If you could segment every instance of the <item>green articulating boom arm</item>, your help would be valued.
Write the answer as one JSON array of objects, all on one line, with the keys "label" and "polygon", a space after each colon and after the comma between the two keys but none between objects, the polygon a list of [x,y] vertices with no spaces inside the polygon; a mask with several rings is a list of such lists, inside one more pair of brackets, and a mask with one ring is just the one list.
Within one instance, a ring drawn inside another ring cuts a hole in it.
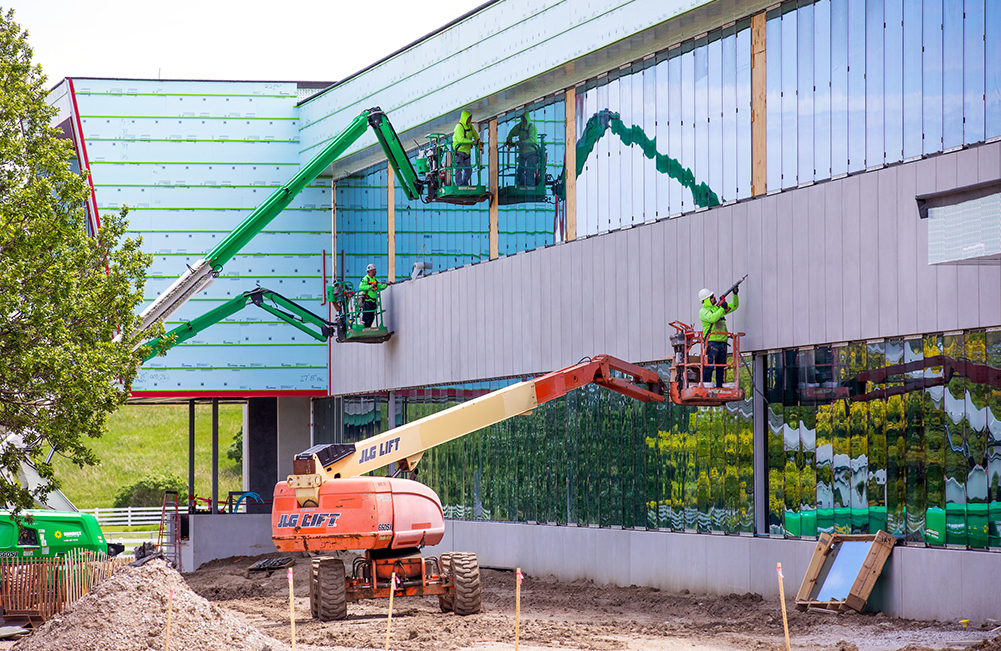
[{"label": "green articulating boom arm", "polygon": [[334,324],[318,316],[279,294],[270,290],[260,287],[242,294],[214,309],[173,329],[162,336],[155,338],[144,344],[144,354],[143,363],[190,339],[209,327],[240,311],[251,303],[267,311],[319,341],[326,341],[335,334]]},{"label": "green articulating boom arm", "polygon": [[360,114],[293,177],[273,193],[203,258],[190,267],[162,294],[142,312],[140,330],[145,330],[158,321],[165,320],[174,313],[191,297],[208,286],[219,274],[224,266],[252,239],[286,208],[297,195],[366,132],[367,128],[372,127],[409,199],[413,200],[419,197],[423,188],[388,117],[377,106]]}]

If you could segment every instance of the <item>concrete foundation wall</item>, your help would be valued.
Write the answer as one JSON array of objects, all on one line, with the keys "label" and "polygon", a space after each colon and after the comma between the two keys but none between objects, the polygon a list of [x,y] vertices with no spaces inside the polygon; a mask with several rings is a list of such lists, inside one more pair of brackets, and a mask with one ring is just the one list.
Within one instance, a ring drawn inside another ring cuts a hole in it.
[{"label": "concrete foundation wall", "polygon": [[181,569],[185,572],[193,571],[203,564],[212,560],[237,556],[254,556],[277,551],[271,539],[271,516],[270,512],[258,514],[215,515],[191,515],[189,523],[189,540],[182,547]]},{"label": "concrete foundation wall", "polygon": [[[474,551],[483,567],[519,568],[531,575],[552,575],[563,581],[591,580],[598,584],[649,586],[674,593],[685,588],[695,593],[721,594],[755,592],[767,598],[778,598],[776,563],[782,562],[787,599],[793,601],[808,567],[817,542],[751,537],[501,523],[447,521],[444,541],[425,553],[437,555],[445,551]],[[1001,553],[907,547],[895,547],[869,600],[869,609],[880,610],[890,616],[924,620],[948,620],[969,619],[974,623],[998,615],[997,586],[1001,580]]]}]

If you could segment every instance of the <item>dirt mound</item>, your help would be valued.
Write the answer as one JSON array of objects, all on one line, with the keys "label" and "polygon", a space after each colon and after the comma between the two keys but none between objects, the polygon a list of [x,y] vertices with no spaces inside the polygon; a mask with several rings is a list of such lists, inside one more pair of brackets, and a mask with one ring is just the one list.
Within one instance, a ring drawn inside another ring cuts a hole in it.
[{"label": "dirt mound", "polygon": [[125,567],[44,625],[30,636],[18,642],[13,648],[19,651],[145,651],[164,648],[169,590],[174,590],[171,618],[170,648],[215,651],[242,649],[249,651],[286,651],[288,647],[241,622],[228,612],[194,593],[186,584],[179,574],[158,559],[139,568]]}]

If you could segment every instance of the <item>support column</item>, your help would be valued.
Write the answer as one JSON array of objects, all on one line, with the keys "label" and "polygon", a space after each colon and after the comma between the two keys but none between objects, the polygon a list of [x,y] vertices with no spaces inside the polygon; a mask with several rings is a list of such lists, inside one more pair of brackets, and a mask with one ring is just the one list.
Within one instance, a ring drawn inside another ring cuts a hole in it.
[{"label": "support column", "polygon": [[499,165],[497,135],[497,119],[489,121],[489,169],[489,190],[490,194],[489,213],[489,259],[493,260],[499,258],[499,214],[498,209]]},{"label": "support column", "polygon": [[576,216],[576,113],[575,88],[569,88],[565,94],[565,159],[564,170],[566,241],[576,240],[577,229]]},{"label": "support column", "polygon": [[766,100],[767,96],[766,77],[766,14],[763,12],[751,17],[752,57],[751,61],[752,87],[752,196],[758,196],[767,193],[767,159]]},{"label": "support column", "polygon": [[392,165],[387,164],[387,178],[388,222],[387,226],[388,246],[388,267],[387,274],[388,280],[395,282],[395,253],[396,249],[395,244],[395,177]]},{"label": "support column", "polygon": [[[247,410],[247,453],[245,460],[248,470],[248,490],[258,493],[264,500],[271,499],[277,479],[278,401],[275,397],[249,398]],[[251,500],[247,506],[248,513],[270,513],[270,506],[259,504]]]},{"label": "support column", "polygon": [[278,397],[277,414],[277,456],[275,470],[279,479],[283,481],[292,473],[292,462],[295,455],[309,448],[311,440],[310,426],[311,418],[311,398],[304,396]]},{"label": "support column", "polygon": [[189,444],[188,475],[188,496],[187,500],[189,513],[193,513],[195,509],[194,501],[195,487],[195,399],[189,400]]},{"label": "support column", "polygon": [[219,405],[218,398],[213,398],[212,403],[212,503],[210,513],[217,513],[219,510],[218,479],[219,457]]},{"label": "support column", "polygon": [[752,407],[753,419],[753,461],[754,483],[754,511],[755,533],[759,535],[769,534],[768,521],[768,502],[769,498],[767,476],[768,469],[767,456],[767,404],[764,397],[766,353],[756,353],[753,357]]}]

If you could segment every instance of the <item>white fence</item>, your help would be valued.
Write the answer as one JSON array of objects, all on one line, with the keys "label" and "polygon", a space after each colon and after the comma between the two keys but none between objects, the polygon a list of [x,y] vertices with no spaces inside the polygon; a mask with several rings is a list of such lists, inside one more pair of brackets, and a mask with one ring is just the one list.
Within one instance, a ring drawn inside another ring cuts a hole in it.
[{"label": "white fence", "polygon": [[162,510],[161,506],[149,507],[104,508],[86,509],[80,511],[94,515],[102,527],[133,526],[153,526],[159,529]]}]

